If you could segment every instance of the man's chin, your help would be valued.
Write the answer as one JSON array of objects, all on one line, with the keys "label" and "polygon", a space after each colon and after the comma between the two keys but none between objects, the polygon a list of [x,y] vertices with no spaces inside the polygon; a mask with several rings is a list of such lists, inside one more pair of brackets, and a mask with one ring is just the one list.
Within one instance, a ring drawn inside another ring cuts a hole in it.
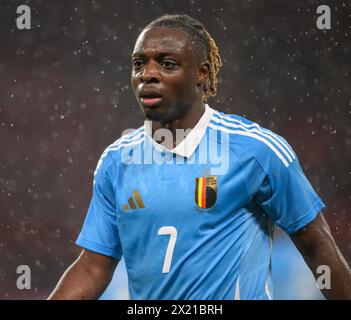
[{"label": "man's chin", "polygon": [[166,122],[167,120],[167,115],[166,115],[158,109],[144,108],[143,113],[146,119],[149,120],[159,122]]},{"label": "man's chin", "polygon": [[168,108],[164,106],[158,106],[160,107],[152,108],[142,108],[142,111],[146,119],[164,124],[169,123],[175,120],[181,119],[184,116],[185,110],[177,109],[179,110],[173,110],[172,108]]}]

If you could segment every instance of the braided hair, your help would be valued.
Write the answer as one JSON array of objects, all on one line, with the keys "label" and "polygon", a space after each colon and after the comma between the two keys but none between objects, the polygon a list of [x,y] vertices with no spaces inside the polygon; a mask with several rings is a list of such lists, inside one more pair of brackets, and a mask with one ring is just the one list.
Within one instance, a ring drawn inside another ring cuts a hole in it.
[{"label": "braided hair", "polygon": [[203,100],[207,101],[208,97],[217,95],[217,74],[222,64],[218,48],[215,42],[202,23],[187,15],[163,15],[147,25],[144,29],[150,29],[156,27],[165,27],[181,29],[189,35],[194,43],[198,44],[201,50],[205,52],[210,66],[208,79],[203,88],[204,93]]}]

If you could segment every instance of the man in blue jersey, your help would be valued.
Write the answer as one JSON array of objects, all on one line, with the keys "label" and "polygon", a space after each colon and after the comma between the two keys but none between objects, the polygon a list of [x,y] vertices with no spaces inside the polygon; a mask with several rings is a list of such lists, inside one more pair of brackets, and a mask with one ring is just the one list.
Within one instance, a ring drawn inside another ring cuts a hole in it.
[{"label": "man in blue jersey", "polygon": [[295,153],[283,138],[239,116],[225,114],[212,109],[207,103],[207,99],[216,94],[217,81],[216,77],[221,61],[215,42],[201,23],[186,15],[165,15],[150,23],[138,37],[132,56],[133,71],[131,79],[135,94],[146,120],[143,126],[125,135],[107,148],[102,154],[94,174],[93,195],[85,221],[76,243],[84,248],[80,256],[65,273],[49,299],[94,299],[99,297],[110,281],[119,260],[124,256],[128,275],[130,298],[135,299],[272,299],[271,264],[272,225],[276,224],[289,234],[315,276],[319,265],[329,266],[331,273],[331,288],[322,290],[327,298],[351,299],[351,271],[335,243],[321,212],[324,205],[304,175]]}]

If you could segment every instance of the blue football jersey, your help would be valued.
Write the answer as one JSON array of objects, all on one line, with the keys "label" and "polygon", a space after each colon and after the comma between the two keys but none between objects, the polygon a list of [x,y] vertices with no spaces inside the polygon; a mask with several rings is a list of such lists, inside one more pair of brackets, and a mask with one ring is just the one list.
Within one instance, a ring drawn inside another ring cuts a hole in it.
[{"label": "blue football jersey", "polygon": [[324,205],[305,176],[296,155],[288,143],[281,137],[255,123],[238,116],[221,113],[206,105],[204,114],[196,125],[174,149],[170,150],[159,144],[152,133],[151,122],[146,120],[143,126],[123,136],[104,151],[97,165],[94,175],[93,194],[86,218],[77,242],[83,248],[118,259],[124,257],[129,281],[129,291],[131,299],[272,299],[271,264],[272,237],[273,227],[277,225],[289,234],[299,230],[315,218]]}]

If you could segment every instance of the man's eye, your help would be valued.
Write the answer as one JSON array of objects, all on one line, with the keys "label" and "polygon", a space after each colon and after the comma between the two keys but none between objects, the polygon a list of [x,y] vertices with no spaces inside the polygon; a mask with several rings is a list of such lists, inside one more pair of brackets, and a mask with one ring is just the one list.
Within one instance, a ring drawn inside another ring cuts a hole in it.
[{"label": "man's eye", "polygon": [[162,62],[161,65],[167,69],[168,69],[172,68],[176,66],[176,63],[172,61],[166,60]]},{"label": "man's eye", "polygon": [[142,67],[144,63],[143,62],[142,60],[137,60],[133,61],[133,67],[137,69]]}]

